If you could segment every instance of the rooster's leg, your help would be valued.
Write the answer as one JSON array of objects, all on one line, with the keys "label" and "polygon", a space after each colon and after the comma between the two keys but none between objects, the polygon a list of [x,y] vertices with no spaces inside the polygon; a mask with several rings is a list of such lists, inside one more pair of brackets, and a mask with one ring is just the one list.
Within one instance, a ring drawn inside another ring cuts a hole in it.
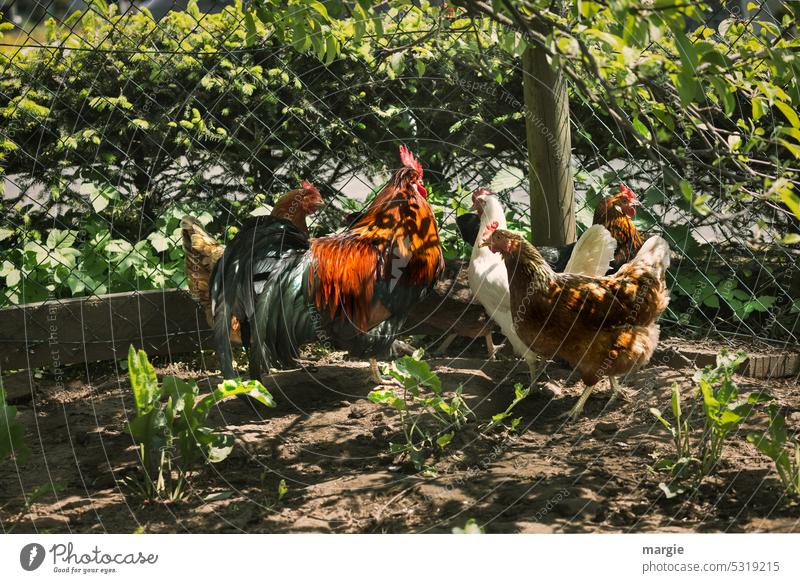
[{"label": "rooster's leg", "polygon": [[530,386],[534,387],[542,374],[546,365],[546,361],[538,356],[533,356],[535,357],[525,359],[528,365],[530,377]]},{"label": "rooster's leg", "polygon": [[451,334],[447,336],[447,337],[435,351],[435,355],[442,355],[447,349],[453,341],[457,338],[457,334]]},{"label": "rooster's leg", "polygon": [[378,360],[374,357],[369,357],[370,371],[370,380],[377,385],[400,385],[400,383],[394,379],[387,379],[381,376],[378,365]]},{"label": "rooster's leg", "polygon": [[504,345],[495,345],[493,342],[492,332],[488,332],[484,337],[486,344],[487,351],[489,360],[496,360],[496,354]]},{"label": "rooster's leg", "polygon": [[594,386],[587,386],[579,398],[575,405],[566,413],[560,416],[560,418],[564,418],[568,422],[572,422],[576,421],[583,411],[585,404],[592,392]]}]

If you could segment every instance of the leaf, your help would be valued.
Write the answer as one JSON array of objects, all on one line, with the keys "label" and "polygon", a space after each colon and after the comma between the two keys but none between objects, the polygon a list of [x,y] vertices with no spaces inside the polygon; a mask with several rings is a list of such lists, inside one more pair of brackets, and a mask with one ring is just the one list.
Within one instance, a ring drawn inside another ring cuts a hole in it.
[{"label": "leaf", "polygon": [[315,1],[311,1],[308,5],[316,11],[322,16],[325,21],[330,21],[330,17],[326,8],[321,2]]},{"label": "leaf", "polygon": [[156,252],[161,253],[165,252],[171,247],[172,243],[164,234],[158,232],[154,232],[147,236],[148,241],[149,240]]},{"label": "leaf", "polygon": [[212,405],[230,397],[241,395],[246,395],[254,399],[264,405],[270,407],[275,407],[276,404],[270,392],[263,385],[260,381],[254,380],[245,381],[228,379],[219,384],[212,394],[208,395],[199,401],[195,408],[196,414],[204,419],[208,413]]},{"label": "leaf", "polygon": [[208,461],[212,463],[218,463],[226,459],[233,450],[235,442],[233,435],[227,434],[218,434],[214,433],[211,444],[208,446],[207,453]]},{"label": "leaf", "polygon": [[246,10],[244,15],[246,34],[246,46],[250,47],[256,43],[257,39],[257,30],[254,15],[251,10]]},{"label": "leaf", "polygon": [[671,403],[672,407],[672,411],[675,419],[677,423],[680,423],[682,413],[681,409],[680,392],[677,385],[674,385],[672,391]]},{"label": "leaf", "polygon": [[452,440],[455,434],[454,432],[450,432],[442,435],[436,439],[436,442],[439,447],[442,448],[446,447]]},{"label": "leaf", "polygon": [[782,112],[793,128],[800,128],[800,118],[794,108],[790,105],[781,101],[776,101],[775,106]]},{"label": "leaf", "polygon": [[136,119],[131,120],[130,125],[136,128],[144,130],[148,130],[150,127],[150,123],[146,120],[138,118],[134,118]]},{"label": "leaf", "polygon": [[726,114],[730,116],[734,112],[735,106],[735,99],[733,94],[728,90],[728,86],[722,78],[714,76],[710,76],[709,79],[713,86],[721,104]]},{"label": "leaf", "polygon": [[157,400],[158,387],[156,374],[153,367],[150,363],[144,350],[135,351],[132,345],[130,344],[128,358],[128,368],[134,395],[137,412],[140,415],[152,409],[154,401]]},{"label": "leaf", "polygon": [[230,498],[234,495],[234,491],[230,490],[220,492],[212,493],[202,498],[203,502],[211,502],[225,500]]},{"label": "leaf", "polygon": [[339,44],[336,38],[332,34],[328,34],[326,38],[326,46],[325,59],[324,61],[325,65],[330,65],[335,59],[338,55],[339,51]]},{"label": "leaf", "polygon": [[652,138],[651,132],[640,120],[638,116],[635,116],[632,122],[633,126],[636,130],[644,139],[649,140]]},{"label": "leaf", "polygon": [[664,419],[660,410],[656,408],[650,408],[649,410],[651,414],[655,416],[668,430],[672,431],[672,426],[665,418]]},{"label": "leaf", "polygon": [[780,190],[780,196],[784,203],[794,214],[800,220],[800,197],[788,188],[785,188]]},{"label": "leaf", "polygon": [[46,242],[48,249],[53,250],[72,246],[76,239],[76,232],[69,230],[52,229],[49,233]]},{"label": "leaf", "polygon": [[690,105],[694,100],[698,92],[699,87],[692,73],[684,69],[676,77],[676,83],[678,91],[682,104],[686,106]]},{"label": "leaf", "polygon": [[673,487],[672,484],[669,485],[664,482],[660,482],[658,486],[662,491],[667,499],[671,499],[683,493],[684,489],[680,487]]},{"label": "leaf", "polygon": [[368,399],[373,402],[379,404],[387,404],[399,411],[407,410],[407,406],[404,400],[396,395],[390,390],[379,389],[370,392],[368,395]]}]

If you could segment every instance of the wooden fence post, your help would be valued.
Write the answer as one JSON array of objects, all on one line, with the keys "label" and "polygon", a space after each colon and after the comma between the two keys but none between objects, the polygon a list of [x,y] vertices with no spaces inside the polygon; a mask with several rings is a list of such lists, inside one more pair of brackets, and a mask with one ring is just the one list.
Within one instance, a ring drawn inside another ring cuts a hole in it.
[{"label": "wooden fence post", "polygon": [[569,107],[565,77],[548,62],[546,55],[541,49],[528,47],[523,54],[523,83],[529,170],[532,239],[534,244],[555,246],[573,242],[576,238],[575,208],[571,166],[571,149]]}]

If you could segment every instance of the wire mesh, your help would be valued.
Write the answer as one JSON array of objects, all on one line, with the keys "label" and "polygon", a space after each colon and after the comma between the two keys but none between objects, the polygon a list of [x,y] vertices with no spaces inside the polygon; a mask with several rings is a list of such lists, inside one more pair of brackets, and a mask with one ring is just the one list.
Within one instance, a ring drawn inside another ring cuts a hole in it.
[{"label": "wire mesh", "polygon": [[[223,242],[247,216],[306,178],[319,185],[328,203],[312,223],[312,233],[325,234],[341,225],[343,215],[369,196],[395,164],[397,145],[408,142],[424,162],[449,257],[465,253],[452,225],[455,214],[467,210],[462,201],[470,189],[488,184],[503,197],[518,225],[527,225],[529,212],[520,65],[506,57],[506,75],[501,84],[452,62],[450,48],[459,46],[460,32],[437,36],[439,57],[418,71],[370,68],[341,56],[328,62],[267,41],[249,47],[244,41],[248,28],[240,5],[212,3],[197,9],[180,2],[121,3],[111,10],[96,2],[2,0],[0,10],[11,27],[1,39],[0,98],[4,213],[0,221],[0,277],[4,278],[0,307],[125,291],[185,287],[178,223],[184,213],[194,214]],[[670,198],[662,165],[641,160],[602,113],[575,98],[572,107],[573,160],[579,225],[587,227],[598,199],[626,181],[646,202],[636,221],[644,232],[662,232],[678,254],[670,273],[673,301],[663,320],[672,333],[699,337],[714,334],[730,342],[790,346],[798,344],[800,277],[796,251],[773,243],[787,220],[782,210],[766,206],[759,215],[728,208],[726,221],[713,223]],[[716,29],[724,19],[750,20],[777,16],[774,2],[748,7],[722,2],[700,26]],[[398,46],[429,31],[399,30],[388,46]],[[726,179],[722,176],[697,177],[698,186],[709,193]],[[395,53],[386,49],[379,59],[390,62]],[[93,17],[76,16],[78,8]]]}]

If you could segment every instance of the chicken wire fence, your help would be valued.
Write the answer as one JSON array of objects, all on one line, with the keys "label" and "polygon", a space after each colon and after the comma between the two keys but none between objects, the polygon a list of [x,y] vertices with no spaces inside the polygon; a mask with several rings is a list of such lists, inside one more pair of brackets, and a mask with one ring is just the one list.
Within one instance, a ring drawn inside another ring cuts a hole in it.
[{"label": "chicken wire fence", "polygon": [[[327,205],[310,220],[313,235],[339,229],[347,213],[360,207],[397,163],[397,145],[407,143],[422,161],[448,257],[464,256],[468,248],[459,239],[452,219],[467,210],[468,191],[487,184],[501,195],[520,229],[528,226],[526,153],[520,65],[506,58],[504,82],[492,84],[451,58],[461,39],[455,34],[439,36],[441,58],[428,61],[427,67],[396,66],[393,48],[426,31],[398,31],[373,68],[354,61],[345,54],[324,61],[289,47],[245,42],[252,29],[239,4],[212,3],[205,7],[176,2],[146,2],[152,12],[142,13],[138,4],[77,3],[66,0],[1,0],[0,10],[9,26],[1,39],[0,100],[4,213],[0,219],[0,307],[113,292],[185,287],[178,222],[184,214],[194,214],[223,242],[241,223],[305,177],[321,188]],[[774,243],[787,218],[768,206],[758,215],[730,205],[704,218],[673,197],[663,183],[667,159],[660,166],[636,156],[607,118],[576,98],[572,104],[573,165],[579,226],[591,225],[593,205],[623,181],[637,191],[644,203],[636,219],[641,231],[663,233],[676,252],[670,274],[673,304],[662,320],[672,333],[693,337],[715,336],[733,343],[797,346],[800,279],[796,250]],[[775,10],[771,2],[745,8],[732,2],[720,4],[700,26],[716,27],[727,18],[750,20]],[[724,177],[698,177],[694,188],[713,193]],[[597,143],[614,143],[613,151]]]}]

